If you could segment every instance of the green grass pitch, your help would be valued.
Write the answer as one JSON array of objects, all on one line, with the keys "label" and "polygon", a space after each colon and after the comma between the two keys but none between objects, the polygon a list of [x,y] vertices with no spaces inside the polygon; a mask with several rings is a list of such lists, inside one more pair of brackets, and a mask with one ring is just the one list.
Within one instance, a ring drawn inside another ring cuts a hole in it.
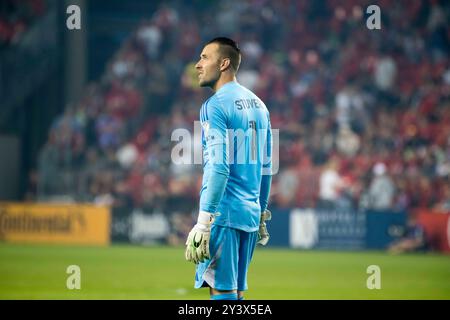
[{"label": "green grass pitch", "polygon": [[[44,245],[25,245],[0,243],[0,299],[160,299],[164,300],[209,299],[208,289],[193,289],[194,265],[184,261],[184,247],[114,245],[107,247],[91,247]],[[434,254],[412,254],[391,256],[383,252],[367,252],[302,251],[298,250],[259,248],[258,246],[250,267],[248,280],[249,290],[246,294],[246,299],[266,299],[270,300],[283,299],[295,300],[300,299],[450,299],[450,256]],[[69,290],[66,286],[66,281],[69,276],[65,271],[69,265],[79,265],[81,272],[81,290]],[[381,270],[381,289],[369,290],[366,286],[367,278],[371,275],[366,272],[369,265],[378,265]]]}]

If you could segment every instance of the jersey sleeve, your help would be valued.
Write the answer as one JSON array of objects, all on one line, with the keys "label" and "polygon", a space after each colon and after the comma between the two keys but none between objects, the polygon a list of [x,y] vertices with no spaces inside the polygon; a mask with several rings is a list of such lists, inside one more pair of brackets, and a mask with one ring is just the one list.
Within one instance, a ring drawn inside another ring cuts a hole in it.
[{"label": "jersey sleeve", "polygon": [[268,121],[267,135],[265,148],[263,156],[263,164],[261,181],[260,194],[260,200],[259,198],[261,208],[261,212],[267,209],[269,198],[271,186],[272,178],[272,133],[269,113],[267,113]]},{"label": "jersey sleeve", "polygon": [[203,119],[204,137],[206,141],[206,151],[208,155],[208,164],[204,166],[204,173],[208,178],[206,188],[200,197],[200,210],[212,213],[215,213],[224,193],[230,172],[229,164],[228,145],[228,136],[227,132],[228,126],[228,117],[226,112],[216,99],[204,105],[201,116]]}]

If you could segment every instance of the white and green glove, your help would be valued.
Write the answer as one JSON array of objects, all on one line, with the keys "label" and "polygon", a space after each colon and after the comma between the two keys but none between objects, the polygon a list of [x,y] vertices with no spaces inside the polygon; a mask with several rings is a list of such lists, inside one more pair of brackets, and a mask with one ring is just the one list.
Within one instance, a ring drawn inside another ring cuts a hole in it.
[{"label": "white and green glove", "polygon": [[189,234],[186,242],[186,246],[185,257],[187,261],[193,262],[196,264],[210,258],[209,244],[211,228],[212,224],[214,220],[214,215],[210,213],[204,211],[200,211],[196,225],[192,229]]},{"label": "white and green glove", "polygon": [[265,221],[270,221],[271,219],[271,213],[270,211],[266,209],[261,215],[260,226],[259,224],[258,240],[257,244],[263,245],[264,246],[268,243],[270,236],[267,230],[267,227]]}]

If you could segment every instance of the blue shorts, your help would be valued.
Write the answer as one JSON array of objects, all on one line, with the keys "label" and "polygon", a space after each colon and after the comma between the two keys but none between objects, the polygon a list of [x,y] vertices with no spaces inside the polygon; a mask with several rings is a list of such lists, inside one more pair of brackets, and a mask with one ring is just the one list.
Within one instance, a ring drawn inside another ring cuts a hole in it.
[{"label": "blue shorts", "polygon": [[247,232],[232,228],[215,225],[211,227],[210,246],[210,252],[211,258],[197,265],[195,279],[195,288],[205,287],[208,286],[220,291],[236,290],[241,291],[247,290],[247,272],[257,241],[258,232]]}]

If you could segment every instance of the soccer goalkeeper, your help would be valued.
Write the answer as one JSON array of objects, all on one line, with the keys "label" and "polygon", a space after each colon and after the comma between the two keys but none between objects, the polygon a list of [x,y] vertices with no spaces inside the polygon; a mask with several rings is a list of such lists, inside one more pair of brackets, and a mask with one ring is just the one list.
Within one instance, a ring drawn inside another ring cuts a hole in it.
[{"label": "soccer goalkeeper", "polygon": [[256,244],[265,245],[269,239],[265,221],[270,220],[270,212],[267,207],[271,183],[271,160],[272,138],[269,113],[265,105],[256,95],[236,81],[236,76],[241,60],[240,50],[233,40],[221,37],[209,41],[201,52],[200,59],[196,65],[200,86],[213,88],[214,94],[201,106],[200,117],[202,128],[203,162],[203,180],[200,195],[199,213],[197,222],[188,236],[185,255],[187,260],[196,263],[195,288],[210,287],[211,300],[230,300],[243,299],[243,293],[247,288],[247,272]]}]

